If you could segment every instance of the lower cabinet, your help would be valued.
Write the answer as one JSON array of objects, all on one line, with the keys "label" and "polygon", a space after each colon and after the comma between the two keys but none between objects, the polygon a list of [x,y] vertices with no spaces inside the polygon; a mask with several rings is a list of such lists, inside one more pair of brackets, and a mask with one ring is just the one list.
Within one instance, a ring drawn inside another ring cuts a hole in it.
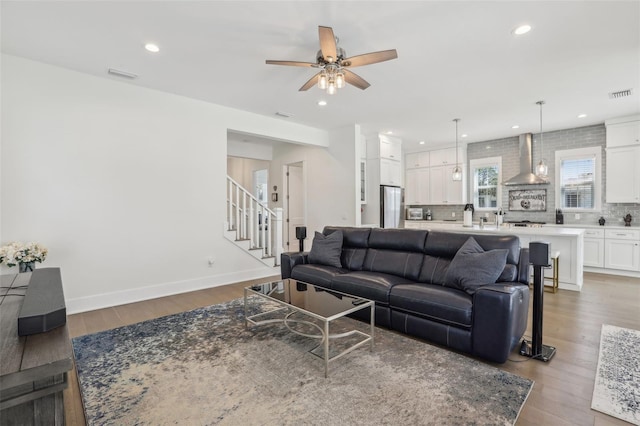
[{"label": "lower cabinet", "polygon": [[584,256],[583,265],[585,266],[603,268],[604,264],[605,243],[604,236],[604,230],[598,229],[586,229],[584,236]]},{"label": "lower cabinet", "polygon": [[640,271],[640,235],[640,231],[627,231],[607,230],[605,236],[605,252],[604,267],[606,268],[633,271]]}]

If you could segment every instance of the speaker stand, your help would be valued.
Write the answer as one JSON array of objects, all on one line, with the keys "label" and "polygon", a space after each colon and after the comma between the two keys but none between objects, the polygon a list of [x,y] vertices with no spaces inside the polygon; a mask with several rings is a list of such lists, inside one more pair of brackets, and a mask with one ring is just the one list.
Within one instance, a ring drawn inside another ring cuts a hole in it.
[{"label": "speaker stand", "polygon": [[533,265],[534,272],[533,295],[533,312],[532,335],[531,341],[523,340],[519,353],[520,355],[529,357],[540,360],[547,363],[556,353],[556,348],[554,347],[542,344],[543,316],[543,297],[544,293],[543,272],[543,265]]}]

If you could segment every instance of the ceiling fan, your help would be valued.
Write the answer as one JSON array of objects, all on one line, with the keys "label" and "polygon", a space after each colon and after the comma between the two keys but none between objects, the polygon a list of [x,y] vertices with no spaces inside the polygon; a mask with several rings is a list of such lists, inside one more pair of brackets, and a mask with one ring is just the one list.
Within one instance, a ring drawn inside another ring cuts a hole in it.
[{"label": "ceiling fan", "polygon": [[341,88],[347,83],[363,90],[371,86],[366,80],[349,70],[350,68],[372,64],[398,58],[396,49],[368,53],[347,58],[345,51],[340,47],[331,27],[319,26],[319,33],[320,49],[317,54],[316,63],[308,62],[273,60],[266,60],[266,64],[320,68],[319,72],[309,79],[298,91],[307,91],[317,82],[319,88],[326,89],[329,94],[335,93],[336,89]]}]

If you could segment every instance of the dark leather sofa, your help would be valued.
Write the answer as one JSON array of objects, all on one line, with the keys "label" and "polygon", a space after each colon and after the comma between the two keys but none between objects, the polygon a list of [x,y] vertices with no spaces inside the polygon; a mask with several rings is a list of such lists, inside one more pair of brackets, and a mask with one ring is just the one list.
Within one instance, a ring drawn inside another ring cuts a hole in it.
[{"label": "dark leather sofa", "polygon": [[374,300],[376,324],[412,335],[495,362],[503,363],[524,334],[527,324],[529,301],[528,278],[529,274],[528,249],[521,249],[518,237],[511,235],[472,235],[483,250],[508,249],[506,264],[498,280],[478,287],[473,294],[444,285],[450,262],[471,234],[421,230],[338,227],[326,227],[322,234],[329,235],[337,230],[342,230],[343,241],[339,267],[308,263],[308,253],[282,253],[281,266],[282,279],[289,278],[322,287]]}]

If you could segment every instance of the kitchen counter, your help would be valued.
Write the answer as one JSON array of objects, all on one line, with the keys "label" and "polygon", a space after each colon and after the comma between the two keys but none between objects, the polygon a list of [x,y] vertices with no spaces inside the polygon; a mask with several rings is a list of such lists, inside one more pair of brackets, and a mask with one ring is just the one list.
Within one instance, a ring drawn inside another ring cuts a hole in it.
[{"label": "kitchen counter", "polygon": [[602,226],[595,224],[548,224],[542,225],[545,227],[564,227],[573,228],[596,229],[606,229],[629,230],[640,230],[640,224],[633,224],[633,221],[631,226],[627,227],[622,224],[606,224]]}]

